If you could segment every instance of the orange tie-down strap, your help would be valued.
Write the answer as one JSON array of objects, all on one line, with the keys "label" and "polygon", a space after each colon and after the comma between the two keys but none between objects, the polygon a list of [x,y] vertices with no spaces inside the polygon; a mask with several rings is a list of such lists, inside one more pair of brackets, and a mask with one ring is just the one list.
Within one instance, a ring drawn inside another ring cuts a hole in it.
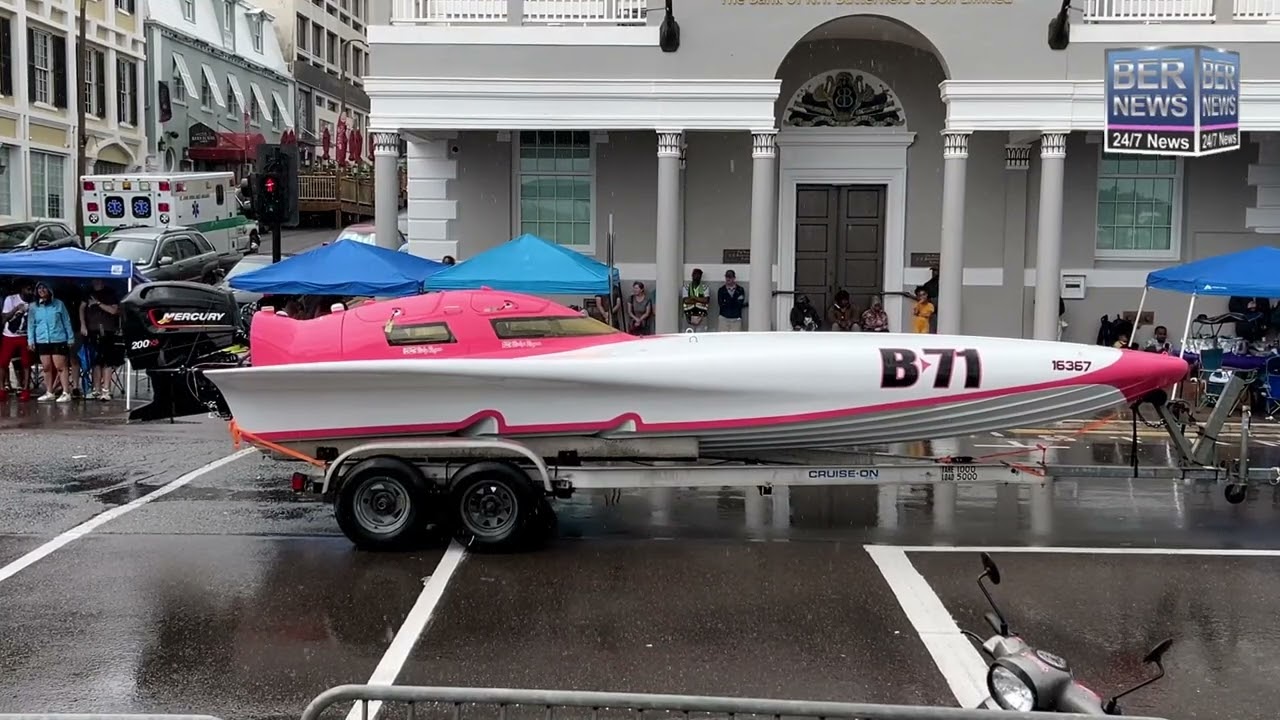
[{"label": "orange tie-down strap", "polygon": [[[1005,461],[1006,465],[1035,476],[1043,477],[1047,474],[1041,469],[1045,466],[1048,447],[1042,443],[1036,443],[1033,447],[1021,448],[974,457],[973,461],[982,461],[1029,454],[1033,452],[1039,452],[1041,456],[1040,461],[1040,468],[1013,462]],[[1118,411],[1107,416],[1087,423],[1073,433],[1065,436],[1073,438],[1087,433],[1097,428],[1105,425],[1117,419],[1120,415]],[[950,463],[954,461],[950,456],[937,458],[937,462]]]},{"label": "orange tie-down strap", "polygon": [[228,425],[233,444],[236,449],[240,448],[242,441],[260,448],[268,449],[281,454],[310,464],[321,469],[325,469],[328,463],[300,452],[263,439],[250,432],[242,430],[234,420],[230,420]]}]

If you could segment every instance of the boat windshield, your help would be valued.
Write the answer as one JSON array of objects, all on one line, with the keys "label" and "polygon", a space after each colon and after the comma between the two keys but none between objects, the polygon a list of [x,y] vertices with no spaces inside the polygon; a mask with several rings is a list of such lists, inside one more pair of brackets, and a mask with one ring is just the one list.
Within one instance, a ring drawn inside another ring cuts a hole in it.
[{"label": "boat windshield", "polygon": [[620,332],[607,324],[586,316],[566,316],[564,317],[540,317],[495,319],[491,321],[496,336],[500,339],[543,339],[611,335]]}]

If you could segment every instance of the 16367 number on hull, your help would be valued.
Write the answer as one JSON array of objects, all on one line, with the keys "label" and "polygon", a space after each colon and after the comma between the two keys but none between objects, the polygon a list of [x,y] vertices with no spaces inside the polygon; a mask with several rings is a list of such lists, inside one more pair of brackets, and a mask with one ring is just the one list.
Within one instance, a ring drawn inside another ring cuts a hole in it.
[{"label": "16367 number on hull", "polygon": [[918,352],[905,348],[880,348],[882,369],[881,388],[905,388],[915,386],[926,375],[932,373],[932,387],[936,389],[951,388],[956,380],[957,358],[963,366],[963,389],[980,389],[982,381],[982,370],[981,357],[977,349],[927,348]]}]

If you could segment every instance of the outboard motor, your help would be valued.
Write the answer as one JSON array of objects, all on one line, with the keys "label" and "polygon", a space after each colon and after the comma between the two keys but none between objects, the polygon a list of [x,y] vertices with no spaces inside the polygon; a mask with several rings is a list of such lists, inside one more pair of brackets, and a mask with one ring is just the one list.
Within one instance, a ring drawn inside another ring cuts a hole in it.
[{"label": "outboard motor", "polygon": [[130,411],[130,420],[149,420],[180,417],[211,412],[227,413],[227,408],[216,388],[199,371],[213,367],[233,367],[242,364],[247,353],[236,348],[246,340],[237,305],[231,293],[205,284],[190,282],[169,281],[145,283],[133,290],[121,303],[121,320],[127,355],[134,369],[146,370],[151,381],[153,401]]}]

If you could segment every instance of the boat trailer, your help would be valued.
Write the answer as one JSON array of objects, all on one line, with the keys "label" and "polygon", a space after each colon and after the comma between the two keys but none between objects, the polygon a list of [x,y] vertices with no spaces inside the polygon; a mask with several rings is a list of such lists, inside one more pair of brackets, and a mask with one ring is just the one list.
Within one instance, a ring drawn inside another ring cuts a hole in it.
[{"label": "boat trailer", "polygon": [[[756,487],[765,496],[778,486],[1049,484],[1056,477],[1090,480],[1157,479],[1211,482],[1221,486],[1229,503],[1244,502],[1249,484],[1280,484],[1280,468],[1252,468],[1249,464],[1250,407],[1243,400],[1249,379],[1238,372],[1229,380],[1207,421],[1196,427],[1198,437],[1189,440],[1186,429],[1194,423],[1186,403],[1171,403],[1161,390],[1133,405],[1130,465],[1051,465],[1043,461],[1017,462],[1001,457],[903,458],[858,448],[705,456],[692,438],[621,440],[596,437],[535,437],[518,439],[478,436],[369,438],[308,448],[312,454],[259,439],[232,426],[233,439],[254,445],[277,459],[306,461],[320,473],[293,473],[293,490],[316,493],[333,504],[339,527],[357,546],[367,549],[400,549],[415,546],[428,528],[445,528],[471,549],[505,550],[534,545],[552,535],[556,520],[551,498],[567,499],[579,490],[618,489]],[[1165,429],[1178,458],[1176,464],[1142,467],[1138,462],[1138,423]],[[1219,460],[1220,434],[1237,404],[1242,412],[1238,459]],[[1146,421],[1140,409],[1150,405],[1159,420]]]}]

